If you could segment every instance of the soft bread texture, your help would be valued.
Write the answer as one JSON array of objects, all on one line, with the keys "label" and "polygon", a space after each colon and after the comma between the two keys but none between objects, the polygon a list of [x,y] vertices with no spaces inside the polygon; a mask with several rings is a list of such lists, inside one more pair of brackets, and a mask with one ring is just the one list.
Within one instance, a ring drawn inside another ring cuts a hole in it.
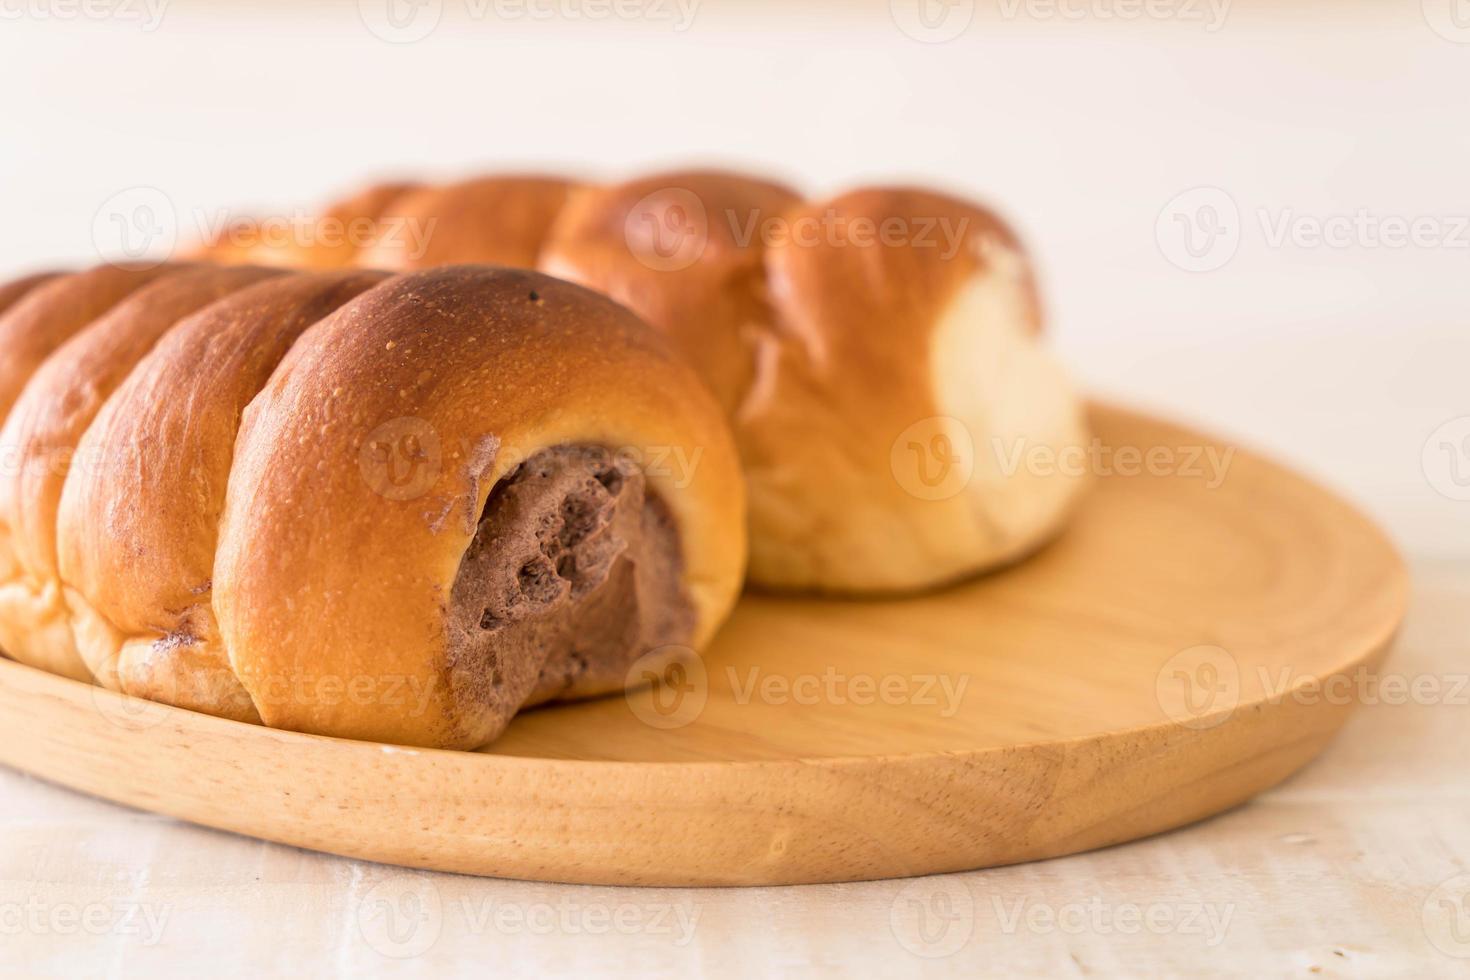
[{"label": "soft bread texture", "polygon": [[[449,653],[450,599],[493,489],[542,449],[582,445],[636,460],[671,447],[700,462],[691,473],[640,472],[667,521],[691,646],[705,643],[735,602],[745,566],[744,488],[729,431],[709,392],[659,335],[621,307],[587,290],[536,273],[463,266],[401,276],[365,271],[293,273],[250,267],[165,266],[123,290],[129,271],[93,271],[34,286],[0,318],[0,325],[45,323],[73,339],[53,343],[5,422],[6,448],[36,459],[74,447],[73,463],[37,476],[29,464],[5,475],[6,564],[18,601],[0,604],[4,649],[17,659],[128,692],[224,716],[315,733],[468,749],[494,739],[524,702],[621,689],[627,675],[604,661],[600,673],[529,686],[518,704],[488,697],[491,680]],[[378,471],[376,451],[406,426],[429,477],[408,494]],[[62,311],[45,309],[33,296],[59,284],[74,284],[53,294]],[[564,650],[535,652],[560,671]],[[91,289],[82,318],[77,282]]]},{"label": "soft bread texture", "polygon": [[1088,439],[1081,401],[1040,337],[1041,313],[1027,258],[1014,233],[991,211],[970,202],[917,187],[866,187],[825,201],[805,202],[783,185],[722,171],[681,171],[640,178],[616,186],[580,185],[568,193],[549,228],[543,218],[558,195],[528,192],[523,211],[507,211],[504,198],[527,178],[487,178],[477,183],[496,189],[478,198],[453,189],[418,188],[411,213],[420,226],[441,222],[423,256],[411,263],[392,249],[364,249],[358,259],[400,269],[493,254],[587,286],[622,302],[666,334],[711,387],[733,424],[750,488],[750,578],[760,587],[845,593],[888,593],[931,587],[1014,560],[1041,545],[1062,528],[1087,480],[1084,474],[1054,464]]},{"label": "soft bread texture", "polygon": [[[762,384],[751,391],[735,423],[752,489],[753,566],[763,582],[785,587],[893,591],[948,581],[1020,557],[1056,532],[1085,483],[1083,476],[1026,468],[1036,449],[1058,452],[1087,439],[1082,407],[1058,365],[1039,340],[1040,315],[1030,271],[1010,230],[985,209],[920,189],[865,189],[807,206],[786,217],[793,230],[818,221],[836,229],[812,244],[787,237],[765,250],[775,328]],[[892,246],[856,244],[859,230],[888,228],[913,240]]]}]

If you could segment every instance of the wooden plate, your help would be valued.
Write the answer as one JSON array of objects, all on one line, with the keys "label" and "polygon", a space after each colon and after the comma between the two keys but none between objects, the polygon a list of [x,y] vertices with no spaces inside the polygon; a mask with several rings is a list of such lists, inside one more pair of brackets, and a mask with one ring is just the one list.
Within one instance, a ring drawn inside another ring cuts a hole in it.
[{"label": "wooden plate", "polygon": [[747,597],[701,664],[633,695],[528,712],[486,753],[424,751],[268,730],[129,699],[8,662],[0,663],[0,762],[91,794],[226,830],[353,857],[474,874],[587,883],[695,885],[840,881],[968,869],[1060,855],[1158,833],[1224,810],[1279,781],[1314,757],[1342,724],[1399,625],[1406,604],[1407,578],[1392,548],[1369,522],[1329,493],[1274,465],[1186,430],[1113,408],[1098,408],[1092,467],[1102,475],[1074,526],[1059,540],[1022,566],[947,591],[900,601],[866,603]]}]

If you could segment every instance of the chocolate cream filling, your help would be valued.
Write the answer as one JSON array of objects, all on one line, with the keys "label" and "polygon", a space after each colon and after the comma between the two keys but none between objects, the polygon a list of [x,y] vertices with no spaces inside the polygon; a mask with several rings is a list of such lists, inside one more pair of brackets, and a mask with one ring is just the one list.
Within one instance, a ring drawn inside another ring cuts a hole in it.
[{"label": "chocolate cream filling", "polygon": [[585,697],[623,689],[629,665],[653,648],[689,644],[696,616],[682,584],[682,562],[677,530],[666,506],[648,486],[640,468],[600,446],[566,445],[540,450],[494,487],[452,589],[447,625],[451,681],[474,704],[483,705],[504,725],[519,708],[553,700]]}]

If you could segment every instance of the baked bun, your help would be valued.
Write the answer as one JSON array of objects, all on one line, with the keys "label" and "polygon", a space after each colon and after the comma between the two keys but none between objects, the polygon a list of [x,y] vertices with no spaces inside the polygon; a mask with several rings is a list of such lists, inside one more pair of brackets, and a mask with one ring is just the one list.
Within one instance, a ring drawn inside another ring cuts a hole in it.
[{"label": "baked bun", "polygon": [[[465,749],[491,741],[523,705],[621,690],[634,660],[704,644],[732,606],[744,572],[744,493],[733,443],[718,408],[695,374],[651,331],[623,308],[587,290],[536,273],[463,266],[397,276],[351,270],[287,274],[255,268],[164,267],[154,283],[103,312],[41,366],[5,427],[6,439],[45,432],[45,445],[76,444],[78,459],[41,493],[18,479],[14,499],[52,501],[52,537],[17,504],[4,511],[17,525],[23,601],[0,607],[6,651],[18,659],[196,710],[313,733]],[[698,463],[687,470],[648,464],[666,453]],[[59,402],[82,391],[91,399],[85,412]],[[52,363],[82,372],[68,387]],[[31,553],[50,552],[52,564],[42,568]]]},{"label": "baked bun", "polygon": [[751,492],[750,580],[767,588],[848,593],[902,592],[932,587],[1009,562],[1039,547],[1062,527],[1086,481],[1081,466],[1063,465],[1087,439],[1081,401],[1040,338],[1041,313],[1028,261],[1013,232],[991,212],[971,202],[914,187],[867,187],[827,201],[803,203],[790,187],[725,171],[663,173],[611,186],[576,186],[521,177],[488,178],[440,189],[423,187],[395,200],[384,212],[410,217],[429,242],[415,261],[377,246],[360,253],[357,261],[400,268],[474,259],[529,265],[612,296],[666,334],[706,381],[733,424]]},{"label": "baked bun", "polygon": [[[866,188],[826,201],[798,204],[785,188],[724,173],[673,173],[581,194],[558,222],[542,255],[542,268],[612,295],[675,338],[703,371],[730,411],[750,490],[751,581],[764,587],[844,593],[901,592],[934,586],[1017,559],[1060,529],[1085,480],[1055,467],[1028,467],[1027,462],[1077,446],[1087,439],[1082,405],[1039,335],[1041,317],[1029,266],[1013,233],[986,209],[945,195],[909,188]],[[640,236],[641,227],[675,232],[683,222],[686,240],[665,264]]]}]

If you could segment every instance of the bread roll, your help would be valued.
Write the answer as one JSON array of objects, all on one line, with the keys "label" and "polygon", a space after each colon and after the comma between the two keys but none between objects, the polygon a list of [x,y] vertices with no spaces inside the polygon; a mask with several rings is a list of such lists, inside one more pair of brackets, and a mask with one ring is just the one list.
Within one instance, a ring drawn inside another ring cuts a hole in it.
[{"label": "bread roll", "polygon": [[419,229],[437,223],[423,255],[411,263],[389,248],[367,249],[358,259],[400,268],[471,259],[530,265],[615,297],[665,333],[711,387],[734,426],[751,492],[750,577],[760,587],[840,593],[890,593],[933,587],[1016,559],[1043,544],[1063,526],[1087,479],[1077,467],[1058,465],[1088,439],[1080,399],[1039,336],[1041,313],[1028,262],[1015,234],[990,211],[971,202],[914,187],[868,187],[825,201],[804,203],[786,186],[737,174],[693,170],[660,174],[610,186],[578,186],[561,201],[561,181],[538,186],[524,178],[493,178],[445,189],[421,188],[388,209],[412,215]]},{"label": "bread roll", "polygon": [[[939,585],[1012,560],[1039,546],[1061,527],[1085,480],[1054,467],[1029,467],[1026,461],[1077,446],[1087,438],[1080,400],[1039,338],[1040,311],[1028,264],[1013,233],[986,209],[945,195],[909,188],[866,188],[826,201],[799,204],[785,188],[725,173],[672,173],[580,194],[555,227],[542,256],[542,268],[615,296],[676,339],[719,393],[731,414],[750,491],[751,580],[764,587],[844,593],[902,592]],[[666,264],[641,241],[638,228],[676,229],[682,222],[689,240]]]},{"label": "bread roll", "polygon": [[[0,607],[7,653],[116,688],[225,716],[314,733],[466,749],[490,742],[524,705],[620,690],[635,659],[705,643],[730,609],[744,574],[744,491],[733,444],[718,406],[661,337],[619,306],[589,291],[533,272],[457,267],[397,276],[349,271],[295,274],[177,267],[77,335],[90,351],[149,351],[104,371],[90,359],[60,349],[38,372],[5,432],[73,432],[88,466],[72,465],[62,477],[52,539],[18,515],[28,547],[54,555],[42,640],[34,632],[36,600]],[[54,378],[63,363],[86,364],[99,402],[86,423],[46,393],[75,393]],[[698,464],[685,471],[648,464],[665,451]],[[228,296],[184,310],[209,287]],[[177,314],[166,329],[155,325],[168,298]],[[24,584],[36,574],[27,551]]]}]

